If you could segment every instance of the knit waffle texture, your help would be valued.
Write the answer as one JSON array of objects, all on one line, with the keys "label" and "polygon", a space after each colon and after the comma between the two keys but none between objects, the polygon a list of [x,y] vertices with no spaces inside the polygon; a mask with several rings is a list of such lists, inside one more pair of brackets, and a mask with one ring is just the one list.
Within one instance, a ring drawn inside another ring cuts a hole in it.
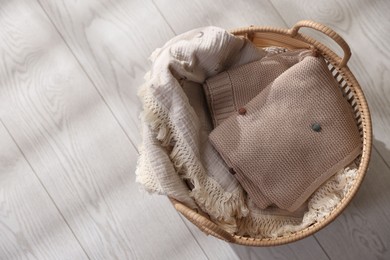
[{"label": "knit waffle texture", "polygon": [[[229,166],[235,170],[235,175],[250,197],[258,207],[263,209],[275,204],[278,208],[294,211],[302,205],[317,188],[338,171],[345,167],[357,157],[361,149],[361,140],[351,107],[345,98],[328,68],[323,58],[309,56],[288,69],[279,76],[254,98],[242,108],[240,113],[235,112],[212,131],[209,137],[211,142]],[[235,80],[230,73],[231,81]]]},{"label": "knit waffle texture", "polygon": [[249,63],[223,72],[215,76],[210,78],[205,82],[204,87],[212,120],[215,128],[217,126],[232,114],[240,107],[246,104],[251,100],[280,75],[289,68],[299,62],[305,57],[313,52],[306,50],[298,50],[290,51],[274,54],[269,54],[260,60]]}]

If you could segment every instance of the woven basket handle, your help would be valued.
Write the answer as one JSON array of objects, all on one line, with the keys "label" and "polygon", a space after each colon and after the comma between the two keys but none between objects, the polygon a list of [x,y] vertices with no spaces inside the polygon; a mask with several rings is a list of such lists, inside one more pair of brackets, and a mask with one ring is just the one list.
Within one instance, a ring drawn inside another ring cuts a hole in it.
[{"label": "woven basket handle", "polygon": [[179,212],[191,222],[201,230],[207,235],[212,235],[220,239],[224,240],[228,242],[232,242],[233,240],[233,236],[226,231],[222,229],[212,222],[207,218],[199,214],[198,214],[178,201],[172,198],[169,198],[172,203],[177,211]]},{"label": "woven basket handle", "polygon": [[342,49],[344,53],[344,54],[343,58],[339,61],[339,66],[340,68],[345,66],[349,60],[351,56],[351,53],[350,48],[343,38],[330,28],[322,24],[313,21],[307,20],[303,20],[298,22],[289,30],[288,34],[292,37],[296,37],[300,28],[305,27],[310,28],[323,33],[333,39]]}]

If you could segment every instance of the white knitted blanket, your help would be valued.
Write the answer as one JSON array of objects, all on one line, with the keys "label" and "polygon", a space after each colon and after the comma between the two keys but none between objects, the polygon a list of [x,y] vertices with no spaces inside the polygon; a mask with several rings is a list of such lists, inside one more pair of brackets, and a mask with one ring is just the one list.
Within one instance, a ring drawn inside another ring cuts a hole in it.
[{"label": "white knitted blanket", "polygon": [[[199,207],[211,217],[211,219],[230,232],[255,236],[275,236],[288,232],[292,232],[309,225],[333,209],[346,192],[345,187],[338,184],[346,178],[351,178],[351,171],[348,169],[334,177],[339,179],[329,181],[326,185],[335,184],[314,196],[321,205],[310,203],[302,223],[302,217],[281,216],[257,209],[246,197],[244,192],[219,155],[207,140],[212,126],[205,103],[201,84],[208,78],[224,70],[260,59],[267,54],[264,50],[258,49],[247,40],[234,36],[222,29],[214,27],[206,27],[190,31],[174,38],[152,54],[151,59],[153,63],[151,71],[146,74],[144,84],[140,89],[139,95],[143,103],[143,111],[140,116],[141,120],[143,138],[137,168],[137,181],[149,192],[167,195],[180,201],[192,208]],[[333,199],[330,204],[328,198]]]}]

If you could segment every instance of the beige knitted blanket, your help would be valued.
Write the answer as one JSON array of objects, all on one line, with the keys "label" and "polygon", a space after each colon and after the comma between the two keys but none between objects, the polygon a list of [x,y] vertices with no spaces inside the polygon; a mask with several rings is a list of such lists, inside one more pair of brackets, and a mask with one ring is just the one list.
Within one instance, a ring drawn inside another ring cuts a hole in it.
[{"label": "beige knitted blanket", "polygon": [[152,67],[145,77],[145,83],[140,87],[139,95],[143,103],[143,111],[140,116],[143,136],[136,173],[138,182],[149,192],[167,195],[180,201],[192,208],[200,208],[209,215],[211,219],[230,232],[255,236],[274,236],[289,232],[293,232],[309,225],[330,212],[337,204],[348,190],[347,181],[353,179],[357,170],[346,169],[338,173],[313,195],[308,204],[309,206],[304,216],[288,215],[261,210],[255,207],[231,173],[225,163],[211,145],[207,137],[212,129],[212,123],[209,117],[206,103],[201,84],[208,78],[225,70],[263,58],[267,52],[257,48],[248,41],[234,36],[222,29],[214,27],[206,27],[187,32],[174,38],[151,55]]}]

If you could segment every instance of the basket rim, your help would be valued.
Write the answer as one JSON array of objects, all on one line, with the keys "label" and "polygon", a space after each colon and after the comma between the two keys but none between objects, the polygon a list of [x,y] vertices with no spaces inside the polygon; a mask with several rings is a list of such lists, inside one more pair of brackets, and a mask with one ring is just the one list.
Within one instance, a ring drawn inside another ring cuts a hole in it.
[{"label": "basket rim", "polygon": [[[341,214],[356,194],[364,178],[367,171],[371,155],[372,145],[372,126],[371,117],[366,98],[360,85],[355,77],[346,64],[350,56],[349,47],[339,35],[329,28],[324,25],[311,21],[299,21],[292,29],[264,26],[252,26],[239,28],[229,31],[236,36],[242,36],[252,41],[258,37],[259,33],[270,33],[276,35],[286,36],[294,39],[294,41],[289,43],[291,47],[300,42],[319,51],[326,60],[330,62],[351,89],[357,104],[358,110],[361,116],[362,136],[363,143],[360,163],[358,167],[358,174],[352,186],[346,195],[331,213],[319,221],[299,231],[289,234],[273,238],[256,238],[233,235],[222,229],[210,220],[194,210],[189,208],[182,203],[174,199],[170,199],[175,208],[185,217],[205,233],[226,241],[232,243],[249,246],[275,246],[293,242],[307,237],[317,232],[332,222],[335,218]],[[299,27],[309,27],[315,29],[320,30],[332,38],[341,45],[344,44],[347,46],[342,46],[345,55],[344,59],[341,58],[325,45],[310,36],[300,33],[296,30],[297,24]],[[314,28],[313,25],[318,27]]]}]

